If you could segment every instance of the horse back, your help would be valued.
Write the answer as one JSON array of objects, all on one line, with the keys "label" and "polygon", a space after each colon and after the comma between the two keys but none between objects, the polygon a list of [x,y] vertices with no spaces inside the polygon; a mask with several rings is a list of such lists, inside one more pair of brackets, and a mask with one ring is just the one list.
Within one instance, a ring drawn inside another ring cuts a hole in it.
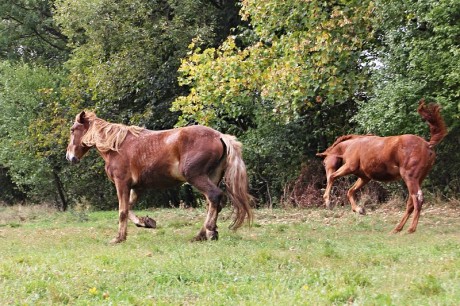
[{"label": "horse back", "polygon": [[434,153],[429,147],[428,143],[422,138],[415,135],[408,134],[404,135],[383,137],[375,136],[366,136],[349,138],[335,145],[335,147],[327,155],[341,160],[342,164],[346,163],[349,168],[355,175],[381,181],[392,181],[400,178],[401,172],[407,169],[423,171],[429,170],[434,160]]},{"label": "horse back", "polygon": [[133,135],[129,135],[120,148],[120,153],[114,157],[111,164],[117,164],[130,174],[130,178],[133,185],[152,188],[164,188],[180,184],[186,181],[190,176],[197,175],[211,171],[213,167],[216,167],[224,154],[224,149],[220,138],[221,134],[213,129],[202,126],[191,126],[161,131],[154,131],[146,130],[137,137]]}]

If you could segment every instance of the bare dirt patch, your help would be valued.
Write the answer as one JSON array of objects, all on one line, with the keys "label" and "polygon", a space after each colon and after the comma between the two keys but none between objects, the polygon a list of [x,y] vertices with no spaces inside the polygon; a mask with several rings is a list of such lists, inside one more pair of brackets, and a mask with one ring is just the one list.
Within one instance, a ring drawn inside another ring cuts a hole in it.
[{"label": "bare dirt patch", "polygon": [[[256,220],[255,222],[261,225],[266,224],[283,224],[302,223],[310,220],[321,221],[339,219],[349,217],[355,215],[348,206],[344,207],[337,207],[331,211],[324,208],[299,208],[277,209],[262,209],[255,211]],[[453,200],[448,202],[425,205],[422,210],[421,216],[427,216],[434,217],[442,223],[442,219],[458,219],[460,216],[460,201]],[[384,203],[380,207],[373,209],[367,209],[367,216],[382,216],[383,219],[392,218],[398,218],[405,212],[405,200],[396,198]],[[361,217],[366,218],[366,216]]]}]

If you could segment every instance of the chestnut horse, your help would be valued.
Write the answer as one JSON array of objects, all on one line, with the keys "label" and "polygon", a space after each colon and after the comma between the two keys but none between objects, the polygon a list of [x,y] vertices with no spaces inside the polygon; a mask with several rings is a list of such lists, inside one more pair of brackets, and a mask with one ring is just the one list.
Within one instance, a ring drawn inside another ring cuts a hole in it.
[{"label": "chestnut horse", "polygon": [[399,224],[394,228],[393,233],[400,232],[413,211],[415,211],[411,225],[408,230],[409,234],[415,232],[424,200],[420,185],[434,164],[435,158],[434,146],[438,144],[448,133],[438,105],[434,104],[425,105],[423,98],[419,104],[417,111],[428,124],[430,129],[431,139],[427,141],[418,136],[409,134],[396,136],[382,137],[370,135],[348,135],[339,137],[325,152],[316,155],[323,157],[327,180],[327,186],[323,197],[327,208],[332,209],[330,199],[330,193],[333,183],[336,178],[351,174],[357,175],[358,179],[348,191],[347,196],[353,211],[365,214],[364,208],[357,206],[354,196],[356,191],[372,180],[387,182],[402,179],[405,183],[408,189],[409,196],[407,201],[406,210]]},{"label": "chestnut horse", "polygon": [[139,192],[147,188],[167,188],[187,182],[198,189],[207,198],[207,216],[203,226],[194,240],[218,240],[217,217],[222,208],[221,203],[223,192],[218,186],[221,181],[225,181],[227,193],[233,205],[234,217],[231,228],[236,229],[244,223],[245,219],[252,220],[251,197],[248,192],[248,183],[245,164],[241,154],[241,144],[234,136],[223,134],[210,128],[198,125],[161,131],[153,131],[138,127],[110,123],[99,118],[92,112],[82,112],[77,115],[71,130],[70,142],[67,148],[66,158],[73,163],[77,163],[94,146],[105,162],[105,170],[110,180],[115,184],[119,203],[119,227],[117,236],[111,243],[118,243],[127,239],[127,217],[140,227],[153,227],[151,218],[138,218],[131,210],[136,202]]}]

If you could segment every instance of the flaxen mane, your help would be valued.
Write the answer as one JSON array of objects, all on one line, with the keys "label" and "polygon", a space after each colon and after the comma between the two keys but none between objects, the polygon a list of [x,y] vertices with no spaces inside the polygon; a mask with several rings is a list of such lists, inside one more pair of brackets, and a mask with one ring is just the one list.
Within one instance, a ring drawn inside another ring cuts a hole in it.
[{"label": "flaxen mane", "polygon": [[130,133],[137,137],[145,128],[134,126],[128,126],[121,124],[110,123],[99,118],[92,112],[85,112],[85,118],[90,121],[90,126],[84,137],[83,135],[82,143],[90,147],[95,146],[102,152],[115,151],[119,151],[119,147],[125,139],[128,133]]}]

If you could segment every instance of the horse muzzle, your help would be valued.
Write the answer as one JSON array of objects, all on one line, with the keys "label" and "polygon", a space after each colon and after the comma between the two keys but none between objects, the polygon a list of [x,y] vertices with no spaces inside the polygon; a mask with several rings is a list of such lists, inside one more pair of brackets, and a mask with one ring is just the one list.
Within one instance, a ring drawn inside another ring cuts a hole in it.
[{"label": "horse muzzle", "polygon": [[66,159],[72,163],[72,164],[76,164],[79,163],[80,160],[75,156],[73,154],[69,154],[67,151],[66,155]]}]

